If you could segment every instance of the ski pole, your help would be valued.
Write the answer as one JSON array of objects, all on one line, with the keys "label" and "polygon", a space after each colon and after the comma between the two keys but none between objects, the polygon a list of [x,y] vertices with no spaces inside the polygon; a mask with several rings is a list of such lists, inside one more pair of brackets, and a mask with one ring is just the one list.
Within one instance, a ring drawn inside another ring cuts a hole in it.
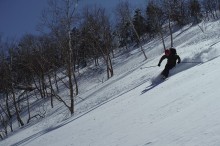
[{"label": "ski pole", "polygon": [[204,63],[202,62],[180,62],[183,63]]},{"label": "ski pole", "polygon": [[148,68],[157,67],[157,65],[152,66],[142,67],[140,69]]}]

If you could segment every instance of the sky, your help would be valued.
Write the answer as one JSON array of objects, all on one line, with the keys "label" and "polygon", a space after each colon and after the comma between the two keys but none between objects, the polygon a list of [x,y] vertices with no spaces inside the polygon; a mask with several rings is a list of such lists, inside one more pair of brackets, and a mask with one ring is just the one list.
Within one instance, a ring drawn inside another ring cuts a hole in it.
[{"label": "sky", "polygon": [[16,38],[21,36],[27,33],[36,33],[35,28],[37,27],[35,27],[39,20],[40,14],[42,10],[46,4],[46,0],[0,0],[0,33],[3,33],[3,36],[12,38]]},{"label": "sky", "polygon": [[[47,0],[0,0],[0,35],[1,33],[3,37],[15,38],[19,38],[23,35],[27,33],[39,34],[36,30],[36,26],[39,22],[39,18],[43,9],[47,6]],[[79,7],[83,7],[85,5],[99,4],[104,7],[105,7],[110,10],[115,7],[116,3],[120,0],[79,0],[79,4],[78,5]],[[129,0],[130,3],[135,6],[143,6],[143,3],[146,3],[146,0]]]},{"label": "sky", "polygon": [[[177,31],[173,34],[174,42],[178,55],[182,58],[182,63],[178,64],[175,68],[171,70],[169,78],[162,82],[159,75],[166,63],[164,60],[159,68],[157,65],[162,54],[163,46],[161,40],[157,38],[143,45],[143,48],[147,54],[148,60],[144,61],[144,57],[139,48],[131,48],[129,53],[118,55],[117,51],[112,61],[114,66],[114,76],[107,81],[105,71],[101,72],[89,72],[93,69],[85,69],[79,70],[80,76],[84,76],[79,81],[79,96],[75,97],[76,101],[75,108],[75,115],[67,119],[69,111],[62,103],[54,103],[55,107],[51,110],[49,101],[43,105],[47,111],[46,117],[23,128],[16,128],[17,123],[13,124],[15,132],[4,140],[0,141],[0,145],[5,146],[83,146],[220,146],[220,105],[219,75],[220,69],[220,20],[217,21],[207,22],[196,25],[188,25]],[[68,98],[69,93],[68,90],[63,90],[59,93]],[[170,37],[166,37],[165,40],[166,45],[170,44]],[[22,119],[25,119],[24,114]]]}]

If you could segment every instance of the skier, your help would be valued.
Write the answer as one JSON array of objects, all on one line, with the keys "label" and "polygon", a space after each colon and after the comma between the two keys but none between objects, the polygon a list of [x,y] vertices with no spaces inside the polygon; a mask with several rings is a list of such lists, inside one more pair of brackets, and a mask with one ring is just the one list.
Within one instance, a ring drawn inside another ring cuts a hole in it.
[{"label": "skier", "polygon": [[179,56],[178,54],[177,56],[176,49],[172,47],[173,48],[168,49],[170,50],[165,50],[165,55],[162,56],[158,64],[159,68],[161,64],[161,62],[165,59],[167,59],[167,64],[166,64],[164,69],[161,74],[163,77],[163,78],[167,78],[169,74],[169,70],[173,68],[174,67],[175,67],[177,61],[178,65],[181,61],[180,57]]}]

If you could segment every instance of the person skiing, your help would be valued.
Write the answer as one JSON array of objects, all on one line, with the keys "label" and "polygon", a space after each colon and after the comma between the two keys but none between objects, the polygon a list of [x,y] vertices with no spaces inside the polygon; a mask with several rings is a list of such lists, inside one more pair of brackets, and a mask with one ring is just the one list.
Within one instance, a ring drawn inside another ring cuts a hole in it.
[{"label": "person skiing", "polygon": [[176,49],[174,48],[170,48],[169,50],[165,50],[165,55],[162,56],[158,64],[159,68],[161,64],[161,62],[165,59],[167,59],[167,64],[166,64],[164,69],[161,74],[163,77],[163,78],[167,78],[169,74],[170,69],[171,69],[176,66],[176,61],[178,64],[182,61],[181,60],[179,56],[178,54],[177,56]]}]

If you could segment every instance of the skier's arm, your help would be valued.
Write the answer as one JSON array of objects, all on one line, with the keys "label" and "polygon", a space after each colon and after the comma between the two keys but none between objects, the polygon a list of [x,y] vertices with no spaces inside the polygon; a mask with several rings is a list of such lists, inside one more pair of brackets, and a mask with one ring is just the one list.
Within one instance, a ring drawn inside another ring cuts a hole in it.
[{"label": "skier's arm", "polygon": [[161,63],[166,57],[166,55],[163,55],[160,60],[158,64],[159,67]]}]

